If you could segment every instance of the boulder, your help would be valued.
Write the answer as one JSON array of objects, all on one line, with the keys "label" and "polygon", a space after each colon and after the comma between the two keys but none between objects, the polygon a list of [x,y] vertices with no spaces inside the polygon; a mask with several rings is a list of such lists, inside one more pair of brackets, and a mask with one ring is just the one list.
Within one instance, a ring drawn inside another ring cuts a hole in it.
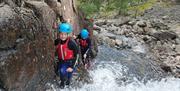
[{"label": "boulder", "polygon": [[175,46],[175,50],[179,55],[180,53],[180,44]]},{"label": "boulder", "polygon": [[134,20],[130,21],[126,24],[133,26],[136,24],[136,21]]},{"label": "boulder", "polygon": [[141,20],[137,22],[137,25],[140,27],[146,27],[147,25],[145,21]]},{"label": "boulder", "polygon": [[177,34],[173,32],[169,31],[158,31],[154,33],[153,32],[152,36],[159,40],[172,39],[176,39],[177,38]]},{"label": "boulder", "polygon": [[154,20],[152,21],[151,22],[152,27],[158,30],[169,30],[171,28],[161,20]]},{"label": "boulder", "polygon": [[115,39],[115,45],[118,46],[122,46],[123,45],[123,41],[118,39]]},{"label": "boulder", "polygon": [[44,27],[48,29],[47,30],[51,31],[52,29],[53,31],[52,27],[54,23],[56,18],[56,14],[55,13],[45,2],[35,1],[26,1],[25,3],[25,7],[27,7],[33,10],[36,16],[39,17],[40,20],[42,20],[43,24]]}]

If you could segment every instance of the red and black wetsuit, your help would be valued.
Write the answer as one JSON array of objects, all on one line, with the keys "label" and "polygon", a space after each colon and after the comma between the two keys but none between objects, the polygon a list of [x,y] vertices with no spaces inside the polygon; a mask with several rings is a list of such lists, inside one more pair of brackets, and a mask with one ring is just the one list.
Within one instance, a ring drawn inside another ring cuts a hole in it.
[{"label": "red and black wetsuit", "polygon": [[63,41],[60,39],[56,39],[55,42],[56,48],[56,52],[58,55],[59,62],[58,64],[58,68],[56,70],[59,75],[60,75],[61,84],[63,87],[65,83],[64,83],[66,78],[68,78],[66,82],[66,84],[69,84],[70,82],[71,77],[72,79],[72,73],[74,72],[67,72],[67,70],[69,67],[73,69],[74,69],[74,66],[77,58],[78,52],[78,47],[76,43],[76,42],[69,38],[68,38],[64,41]]},{"label": "red and black wetsuit", "polygon": [[62,40],[58,38],[58,39],[55,40],[56,51],[58,55],[59,62],[64,63],[62,62],[73,61],[72,64],[72,68],[74,65],[75,61],[77,57],[78,51],[79,50],[77,45],[75,41],[69,38],[66,39],[68,40],[62,41]]},{"label": "red and black wetsuit", "polygon": [[81,51],[81,54],[84,55],[88,49],[87,56],[88,57],[89,57],[91,52],[91,42],[90,38],[84,39],[80,37],[82,36],[78,35],[79,36],[75,39],[79,39],[79,43]]}]

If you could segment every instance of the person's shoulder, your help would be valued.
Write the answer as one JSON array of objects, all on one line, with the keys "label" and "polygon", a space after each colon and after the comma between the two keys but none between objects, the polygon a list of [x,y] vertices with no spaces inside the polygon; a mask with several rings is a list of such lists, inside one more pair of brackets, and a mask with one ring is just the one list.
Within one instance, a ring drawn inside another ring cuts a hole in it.
[{"label": "person's shoulder", "polygon": [[70,38],[68,44],[69,47],[73,47],[78,46],[76,42],[73,38]]},{"label": "person's shoulder", "polygon": [[90,41],[91,40],[89,36],[86,40]]},{"label": "person's shoulder", "polygon": [[72,43],[76,43],[75,39],[70,37],[69,42]]},{"label": "person's shoulder", "polygon": [[60,38],[58,38],[53,41],[60,41]]},{"label": "person's shoulder", "polygon": [[81,39],[81,37],[79,33],[76,38],[77,39]]},{"label": "person's shoulder", "polygon": [[59,44],[60,40],[59,38],[58,38],[54,40],[54,44],[55,46]]}]

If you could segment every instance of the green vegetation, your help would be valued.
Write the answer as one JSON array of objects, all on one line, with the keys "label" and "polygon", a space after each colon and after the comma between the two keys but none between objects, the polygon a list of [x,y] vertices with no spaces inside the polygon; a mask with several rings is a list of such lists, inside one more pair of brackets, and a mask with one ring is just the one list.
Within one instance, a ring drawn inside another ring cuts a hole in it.
[{"label": "green vegetation", "polygon": [[138,4],[130,7],[129,6],[128,11],[132,11],[130,12],[134,11],[131,15],[131,16],[135,16],[135,17],[144,13],[145,10],[149,9],[155,4],[157,0],[147,0],[146,2],[142,3],[138,2]]},{"label": "green vegetation", "polygon": [[77,0],[78,2],[78,7],[84,12],[86,16],[91,16],[96,13],[100,11],[99,10],[101,6],[101,3],[105,0]]},{"label": "green vegetation", "polygon": [[139,15],[145,11],[145,10],[150,8],[155,4],[157,0],[77,0],[78,2],[78,6],[85,14],[87,16],[93,17],[94,15],[95,14],[103,16],[120,15],[126,15],[130,12],[133,11],[133,16]]}]

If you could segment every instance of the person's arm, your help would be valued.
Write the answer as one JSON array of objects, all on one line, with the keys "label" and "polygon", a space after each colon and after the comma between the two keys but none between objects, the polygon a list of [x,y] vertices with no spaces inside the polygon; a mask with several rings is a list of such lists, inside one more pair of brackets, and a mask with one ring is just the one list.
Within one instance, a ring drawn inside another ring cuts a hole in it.
[{"label": "person's arm", "polygon": [[76,40],[81,38],[80,34],[76,35],[73,35],[73,38]]},{"label": "person's arm", "polygon": [[86,52],[86,55],[90,54],[91,48],[91,41],[89,37],[87,40],[88,46],[88,48]]},{"label": "person's arm", "polygon": [[54,40],[54,45],[57,46],[59,44],[60,40],[59,38]]},{"label": "person's arm", "polygon": [[58,54],[57,53],[57,46],[59,43],[60,39],[55,39],[54,41],[54,45],[56,49],[55,50],[55,56],[54,54],[55,58],[56,58]]},{"label": "person's arm", "polygon": [[70,50],[73,50],[74,56],[76,58],[73,59],[71,67],[73,68],[75,64],[76,60],[78,60],[79,55],[78,52],[79,54],[79,49],[77,44],[74,40],[70,40],[68,44]]}]

